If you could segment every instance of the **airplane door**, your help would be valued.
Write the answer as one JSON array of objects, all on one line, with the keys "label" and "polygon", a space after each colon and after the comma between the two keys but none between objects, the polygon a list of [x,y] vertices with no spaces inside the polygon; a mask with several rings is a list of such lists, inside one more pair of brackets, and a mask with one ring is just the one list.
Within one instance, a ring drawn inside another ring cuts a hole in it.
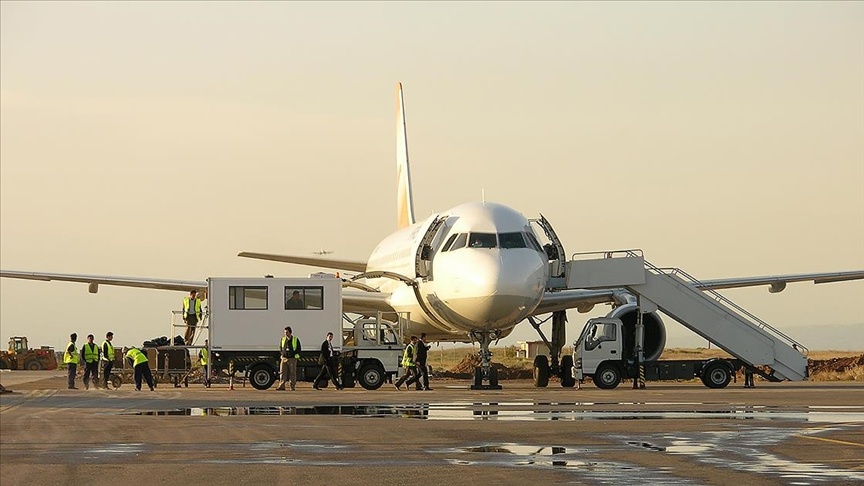
[{"label": "airplane door", "polygon": [[432,268],[432,261],[434,249],[434,241],[447,217],[445,216],[436,215],[421,229],[422,235],[418,243],[415,258],[415,272],[417,278],[422,278],[426,280],[432,280],[431,270]]}]

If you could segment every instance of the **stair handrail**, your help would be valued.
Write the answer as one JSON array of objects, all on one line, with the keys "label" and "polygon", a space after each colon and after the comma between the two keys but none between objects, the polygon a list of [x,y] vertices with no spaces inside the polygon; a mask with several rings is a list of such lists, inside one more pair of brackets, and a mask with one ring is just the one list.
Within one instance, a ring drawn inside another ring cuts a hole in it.
[{"label": "stair handrail", "polygon": [[646,260],[645,265],[649,270],[656,274],[679,276],[695,289],[705,293],[709,293],[716,300],[749,318],[761,328],[768,330],[777,336],[785,340],[806,357],[809,353],[809,349],[789,336],[769,324],[713,289],[703,288],[704,284],[696,278],[679,268],[673,267],[661,268],[654,265]]}]

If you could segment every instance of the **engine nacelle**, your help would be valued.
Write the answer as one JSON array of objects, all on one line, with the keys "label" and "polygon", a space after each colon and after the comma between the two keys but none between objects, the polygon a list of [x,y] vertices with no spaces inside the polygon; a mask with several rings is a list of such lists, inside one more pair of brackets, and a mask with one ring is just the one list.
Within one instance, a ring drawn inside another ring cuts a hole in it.
[{"label": "engine nacelle", "polygon": [[[665,349],[666,335],[665,327],[660,317],[655,311],[651,313],[643,313],[644,339],[644,346],[643,355],[645,360],[657,360]],[[633,356],[635,341],[635,329],[637,321],[637,306],[634,302],[617,307],[605,317],[620,319],[625,329],[623,339],[623,358],[629,359]]]}]

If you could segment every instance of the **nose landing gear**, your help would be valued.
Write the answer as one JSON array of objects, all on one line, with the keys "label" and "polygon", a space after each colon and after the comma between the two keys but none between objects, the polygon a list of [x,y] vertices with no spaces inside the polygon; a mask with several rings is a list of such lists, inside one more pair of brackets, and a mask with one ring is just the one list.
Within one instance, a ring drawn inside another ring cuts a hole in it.
[{"label": "nose landing gear", "polygon": [[486,330],[482,331],[473,331],[470,336],[480,344],[479,356],[481,360],[481,366],[475,367],[473,383],[469,389],[476,390],[499,390],[503,388],[498,384],[497,370],[491,366],[491,361],[492,353],[488,350],[491,342],[498,339],[500,332],[499,330]]}]

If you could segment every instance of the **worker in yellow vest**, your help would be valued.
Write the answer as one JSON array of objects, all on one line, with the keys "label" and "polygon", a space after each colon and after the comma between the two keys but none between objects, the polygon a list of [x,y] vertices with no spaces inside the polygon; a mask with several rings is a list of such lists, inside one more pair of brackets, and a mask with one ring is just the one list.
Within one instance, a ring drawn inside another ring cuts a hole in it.
[{"label": "worker in yellow vest", "polygon": [[111,342],[113,339],[113,332],[108,331],[106,334],[105,340],[102,344],[102,353],[101,358],[102,362],[103,384],[104,389],[108,389],[108,383],[110,379],[110,374],[113,368],[115,357],[115,350]]},{"label": "worker in yellow vest", "polygon": [[129,348],[124,348],[124,353],[125,357],[134,368],[134,378],[137,392],[141,390],[142,382],[142,378],[145,379],[151,391],[154,391],[155,386],[148,362],[146,354],[134,347]]},{"label": "worker in yellow vest", "polygon": [[79,362],[79,355],[76,346],[77,334],[73,332],[70,336],[70,341],[65,349],[63,362],[67,367],[67,381],[68,389],[77,389],[75,386],[75,379],[77,372],[77,366]]},{"label": "worker in yellow vest", "polygon": [[197,290],[191,290],[189,296],[185,297],[183,301],[183,318],[187,326],[184,338],[186,345],[192,345],[197,324],[203,318],[201,300],[197,298]]},{"label": "worker in yellow vest", "polygon": [[292,330],[290,326],[284,327],[284,335],[281,339],[280,344],[280,382],[276,390],[284,391],[286,382],[290,381],[290,386],[291,390],[295,390],[297,378],[297,360],[300,356],[301,346],[300,340],[295,336],[292,335]]},{"label": "worker in yellow vest", "polygon": [[205,339],[204,346],[198,353],[199,363],[202,367],[203,381],[205,387],[208,388],[210,387],[211,383],[209,371],[209,340]]},{"label": "worker in yellow vest", "polygon": [[404,382],[407,389],[410,389],[411,385],[416,383],[420,380],[420,376],[416,369],[416,349],[418,340],[417,336],[411,336],[410,342],[406,347],[403,356],[402,365],[405,371],[405,373],[394,385],[397,390],[401,390],[401,386]]},{"label": "worker in yellow vest", "polygon": [[94,335],[88,334],[86,343],[81,347],[81,362],[82,360],[85,368],[83,379],[85,390],[89,390],[89,386],[91,377],[95,388],[99,388],[98,374],[99,370],[98,370],[100,354],[99,348],[94,342]]}]

